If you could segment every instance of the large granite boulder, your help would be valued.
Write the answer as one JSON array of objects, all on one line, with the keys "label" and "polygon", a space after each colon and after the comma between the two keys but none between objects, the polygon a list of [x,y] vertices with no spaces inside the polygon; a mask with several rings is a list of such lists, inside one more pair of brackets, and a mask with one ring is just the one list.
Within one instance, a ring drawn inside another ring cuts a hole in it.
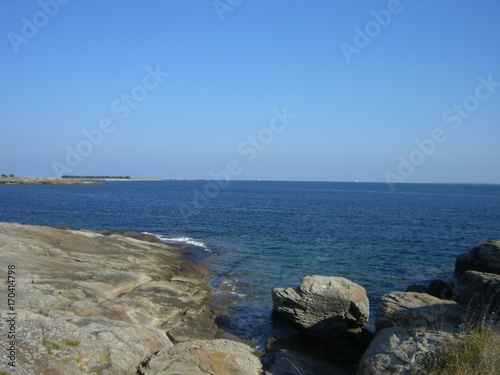
[{"label": "large granite boulder", "polygon": [[302,333],[302,339],[307,341],[312,345],[321,344],[323,352],[329,359],[352,363],[358,361],[372,338],[372,333],[363,328],[369,318],[369,302],[364,288],[353,282],[341,277],[306,276],[300,286],[292,288],[275,288],[272,293],[273,299],[273,319],[277,321],[290,323]]},{"label": "large granite boulder", "polygon": [[392,292],[382,297],[381,302],[376,321],[376,326],[378,331],[388,327],[399,326],[416,327],[430,329],[436,329],[448,331],[456,331],[463,322],[465,312],[456,302],[448,300],[443,300],[425,293],[407,292]]},{"label": "large granite boulder", "polygon": [[486,273],[474,271],[466,271],[459,280],[455,288],[455,301],[472,313],[482,315],[488,311],[495,312],[500,308],[500,275],[496,274]]},{"label": "large granite boulder", "polygon": [[275,288],[272,292],[274,315],[291,322],[310,335],[322,337],[327,336],[340,336],[349,329],[361,328],[367,323],[369,316],[369,302],[364,288],[350,280],[340,277],[306,276],[300,286],[292,288]]},{"label": "large granite boulder", "polygon": [[455,282],[455,286],[459,285],[461,277],[469,270],[487,273],[500,274],[500,241],[492,241],[481,243],[468,252],[457,256],[454,274]]},{"label": "large granite boulder", "polygon": [[[377,332],[374,339],[360,361],[358,375],[407,374],[426,373],[421,367],[422,361],[428,353],[435,352],[438,344],[446,345],[451,341],[459,339],[459,334],[463,332],[463,323],[469,321],[477,310],[482,318],[488,307],[495,310],[500,309],[500,241],[490,241],[478,245],[468,253],[459,255],[456,262],[453,293],[455,301],[449,300],[448,286],[443,282],[435,282],[433,287],[412,287],[413,290],[420,290],[425,293],[411,292],[396,292],[390,293],[382,298],[376,322]],[[446,297],[442,299],[436,297]]]},{"label": "large granite boulder", "polygon": [[459,255],[456,260],[454,276],[454,299],[460,304],[472,313],[481,315],[485,313],[489,310],[494,311],[500,308],[500,241],[487,241],[489,242],[480,243],[469,252]]},{"label": "large granite boulder", "polygon": [[416,374],[422,360],[426,354],[434,351],[437,343],[453,339],[455,334],[460,331],[466,312],[455,301],[443,300],[425,293],[407,292],[392,292],[382,298],[376,321],[377,332],[374,339],[360,360],[358,375],[412,374]]},{"label": "large granite boulder", "polygon": [[453,339],[453,334],[448,332],[434,331],[430,331],[423,328],[413,328],[405,326],[395,326],[381,330],[376,336],[359,362],[358,375],[410,375],[417,374],[423,360],[428,353],[432,353],[438,343],[445,343]]}]

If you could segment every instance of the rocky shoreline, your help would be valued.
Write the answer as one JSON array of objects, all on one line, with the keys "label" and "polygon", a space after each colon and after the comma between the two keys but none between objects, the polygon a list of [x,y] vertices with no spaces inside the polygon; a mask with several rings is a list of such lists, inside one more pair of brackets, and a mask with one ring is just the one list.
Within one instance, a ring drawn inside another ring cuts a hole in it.
[{"label": "rocky shoreline", "polygon": [[187,246],[171,246],[157,241],[156,237],[132,232],[96,232],[6,223],[0,223],[0,278],[6,281],[2,296],[12,293],[12,302],[1,307],[0,333],[14,333],[13,342],[0,338],[0,352],[13,354],[15,368],[0,362],[0,374],[131,374],[135,375],[198,374],[224,375],[229,374],[330,374],[345,375],[412,374],[421,372],[423,360],[440,347],[456,340],[463,327],[464,320],[478,313],[479,319],[500,309],[500,241],[492,241],[480,244],[469,252],[457,257],[454,282],[434,281],[427,286],[412,286],[405,292],[392,292],[382,298],[376,320],[376,333],[365,328],[369,317],[369,302],[363,287],[344,278],[332,276],[306,276],[301,285],[273,289],[273,321],[293,333],[289,337],[270,337],[265,351],[257,356],[253,349],[218,326],[219,316],[226,312],[214,306],[213,292],[205,280],[209,260]]},{"label": "rocky shoreline", "polygon": [[[427,374],[426,363],[440,348],[456,344],[468,335],[467,326],[477,332],[478,327],[489,326],[494,337],[491,341],[498,342],[499,345],[486,354],[493,357],[500,355],[500,335],[498,316],[500,309],[500,241],[490,241],[479,244],[470,251],[457,257],[453,283],[435,279],[426,286],[410,286],[407,291],[394,291],[382,297],[376,319],[376,330],[375,335],[363,334],[363,328],[368,320],[369,303],[365,291],[361,286],[340,277],[306,276],[300,286],[273,289],[274,313],[275,319],[287,321],[301,333],[300,339],[313,344],[323,342],[323,350],[331,360],[341,361],[352,364],[347,373],[360,375],[411,374]],[[330,373],[341,374],[336,367],[331,367]],[[494,371],[498,371],[498,361],[493,363]]]},{"label": "rocky shoreline", "polygon": [[[211,305],[211,290],[203,278],[207,267],[201,262],[192,263],[184,256],[187,249],[169,246],[142,236],[139,240],[129,233],[121,234],[101,233],[7,223],[0,223],[0,279],[8,281],[8,271],[14,271],[14,303],[10,312],[14,313],[13,331],[9,326],[7,304],[7,286],[2,292],[2,317],[0,324],[2,357],[13,347],[15,367],[8,366],[2,358],[0,373],[7,374],[149,374],[261,374],[261,364],[248,345],[231,340],[215,323],[216,312]],[[10,330],[15,333],[12,343],[2,336]]]}]

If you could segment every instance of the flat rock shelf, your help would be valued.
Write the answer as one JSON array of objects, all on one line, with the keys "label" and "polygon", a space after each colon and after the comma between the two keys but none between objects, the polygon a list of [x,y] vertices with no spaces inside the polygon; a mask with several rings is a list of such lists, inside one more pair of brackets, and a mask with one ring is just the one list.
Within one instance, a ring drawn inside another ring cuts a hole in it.
[{"label": "flat rock shelf", "polygon": [[[15,367],[6,367],[6,361],[0,362],[0,372],[7,374],[169,374],[173,371],[177,374],[258,374],[262,372],[260,361],[245,344],[229,340],[215,323],[215,314],[211,306],[212,292],[204,278],[205,266],[202,262],[194,263],[185,258],[183,249],[118,234],[100,233],[7,223],[0,223],[0,277],[5,288],[1,291],[2,297],[0,332],[8,332],[9,323],[6,317],[9,311],[4,294],[8,293],[6,282],[11,277],[15,282],[15,304],[11,310],[16,323],[14,353]],[[7,353],[11,342],[5,337],[0,338],[1,352]]]}]

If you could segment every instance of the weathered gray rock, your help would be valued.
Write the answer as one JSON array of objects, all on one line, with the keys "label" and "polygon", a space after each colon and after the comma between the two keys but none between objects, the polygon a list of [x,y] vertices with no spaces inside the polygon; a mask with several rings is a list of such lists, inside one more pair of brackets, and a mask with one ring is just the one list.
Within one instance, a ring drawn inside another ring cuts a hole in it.
[{"label": "weathered gray rock", "polygon": [[263,373],[262,366],[259,360],[247,345],[227,340],[212,340],[210,341],[201,341],[185,342],[177,345],[150,358],[148,362],[143,364],[144,373],[159,375],[188,374],[193,375],[259,375]]},{"label": "weathered gray rock", "polygon": [[356,283],[341,277],[306,276],[300,286],[284,289],[276,287],[273,291],[273,316],[275,320],[280,320],[291,323],[303,333],[303,338],[307,340],[320,341],[327,348],[326,355],[331,359],[346,362],[356,362],[361,356],[372,337],[371,333],[362,328],[367,322],[369,315],[369,304],[365,289]]},{"label": "weathered gray rock", "polygon": [[347,330],[361,327],[367,323],[369,315],[369,302],[364,288],[353,282],[341,277],[306,276],[300,286],[293,288],[275,288],[272,293],[274,314],[293,323],[311,335],[320,336],[341,336]]},{"label": "weathered gray rock", "polygon": [[428,352],[434,352],[436,343],[453,339],[457,332],[461,332],[461,327],[466,313],[455,301],[443,300],[425,293],[407,292],[393,292],[386,295],[382,298],[376,322],[377,332],[374,339],[360,360],[359,375],[406,374],[416,374],[422,360]]},{"label": "weathered gray rock", "polygon": [[469,252],[459,255],[456,260],[454,276],[454,296],[456,301],[472,312],[482,314],[489,308],[493,311],[500,308],[500,276],[495,276],[500,274],[500,241],[489,241],[484,243],[480,243]]},{"label": "weathered gray rock", "polygon": [[472,313],[483,314],[488,311],[497,311],[500,307],[500,275],[473,271],[466,271],[462,276],[455,288],[455,301]]},{"label": "weathered gray rock", "polygon": [[[435,351],[438,343],[445,345],[450,341],[457,339],[457,333],[463,332],[462,325],[476,308],[484,314],[485,306],[500,307],[500,268],[500,241],[490,241],[479,245],[469,252],[458,256],[455,269],[454,293],[456,301],[444,300],[426,293],[406,292],[393,292],[383,297],[377,317],[377,334],[360,361],[358,375],[407,374],[425,373],[421,367],[421,361],[427,354]],[[434,286],[430,285],[425,290],[439,296],[445,295],[448,299],[448,288],[445,282],[436,282]]]},{"label": "weathered gray rock", "polygon": [[500,274],[500,241],[489,241],[487,242],[481,243],[468,252],[457,256],[454,274],[455,282],[455,286],[459,285],[461,277],[469,270],[488,273]]},{"label": "weathered gray rock", "polygon": [[[173,345],[162,330],[146,327],[135,326],[120,321],[89,318],[65,317],[51,318],[43,315],[20,310],[17,316],[18,325],[16,335],[17,358],[16,374],[62,374],[132,374],[137,375],[137,367],[153,353],[161,350],[166,351]],[[2,318],[0,325],[1,332],[7,332],[6,321]],[[2,372],[11,373],[8,368],[0,368]]]},{"label": "weathered gray rock", "polygon": [[[0,280],[7,281],[7,265],[15,265],[15,309],[17,322],[16,341],[17,374],[142,374],[141,369],[157,354],[171,352],[168,358],[176,358],[184,347],[176,348],[175,343],[197,339],[213,339],[223,335],[215,323],[215,316],[210,309],[211,290],[203,279],[204,264],[186,262],[183,250],[160,243],[147,242],[115,234],[105,235],[87,231],[62,230],[53,228],[4,223],[0,224]],[[8,332],[7,320],[2,318],[0,322],[0,332]],[[7,353],[7,340],[0,340],[0,352]],[[0,364],[0,372],[12,373],[3,360]],[[193,374],[178,367],[176,374]],[[5,287],[0,294],[6,302]],[[255,356],[251,362],[259,361]],[[236,361],[236,368],[242,362]]]},{"label": "weathered gray rock", "polygon": [[357,375],[405,375],[416,374],[421,365],[421,362],[425,355],[434,351],[437,343],[443,343],[453,339],[453,334],[448,332],[434,331],[430,331],[423,328],[415,328],[404,326],[396,326],[382,329],[377,334],[360,361]]},{"label": "weathered gray rock", "polygon": [[393,292],[386,295],[382,298],[376,321],[376,326],[378,330],[394,326],[402,326],[424,328],[434,330],[454,331],[458,330],[463,321],[465,312],[456,302],[448,300],[443,300],[425,293],[405,292]]}]

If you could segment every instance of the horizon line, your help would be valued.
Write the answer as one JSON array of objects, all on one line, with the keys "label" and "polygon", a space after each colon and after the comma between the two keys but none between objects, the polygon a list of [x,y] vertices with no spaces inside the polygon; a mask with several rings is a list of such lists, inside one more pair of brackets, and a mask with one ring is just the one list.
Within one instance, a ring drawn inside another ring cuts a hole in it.
[{"label": "horizon line", "polygon": [[[227,180],[221,179],[199,178],[167,177],[134,177],[127,175],[131,177],[127,179],[124,178],[123,181],[133,181],[140,182],[140,180],[145,180],[170,181],[215,181],[238,182],[290,182],[333,183],[345,183],[376,184],[399,185],[424,184],[458,185],[500,185],[500,182],[406,182],[408,181],[391,183],[380,181],[362,181],[356,180],[352,181],[344,180],[306,180],[266,179],[231,179]],[[45,179],[61,179],[61,177],[47,176],[20,176],[14,175],[13,177],[7,176],[9,178],[22,178]],[[112,177],[105,177],[108,176],[114,176],[112,175],[103,175],[102,180],[122,180]],[[98,175],[89,175],[89,180],[96,179],[100,179]],[[86,176],[81,176],[80,179],[86,179]]]}]

